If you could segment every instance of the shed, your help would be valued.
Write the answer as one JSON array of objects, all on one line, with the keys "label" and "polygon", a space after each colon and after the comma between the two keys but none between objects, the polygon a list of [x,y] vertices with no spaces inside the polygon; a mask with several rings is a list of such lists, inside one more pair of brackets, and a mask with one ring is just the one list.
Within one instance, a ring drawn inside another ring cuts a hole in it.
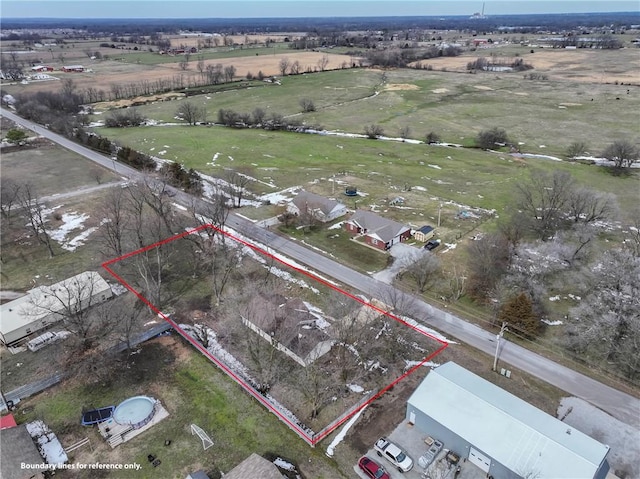
[{"label": "shed", "polygon": [[261,479],[282,479],[283,475],[275,465],[271,462],[254,453],[230,471],[224,475],[224,479],[248,479],[252,478]]},{"label": "shed", "polygon": [[416,230],[414,234],[414,238],[418,241],[425,242],[434,237],[435,231],[433,227],[428,225],[426,225],[417,230]]},{"label": "shed", "polygon": [[4,304],[0,305],[0,340],[5,344],[13,344],[30,335],[40,331],[62,319],[66,310],[78,308],[82,310],[111,298],[113,294],[109,285],[97,272],[88,271],[48,286],[40,286],[29,291],[24,296]]},{"label": "shed", "polygon": [[478,467],[489,476],[512,479],[528,477],[543,479],[605,479],[609,468],[606,458],[610,448],[583,433],[452,362],[448,362],[432,370],[409,398],[407,406],[407,420],[426,434],[438,438],[444,442],[445,446]]},{"label": "shed", "polygon": [[4,479],[25,479],[44,478],[44,468],[34,469],[26,469],[21,467],[22,464],[27,464],[35,466],[42,465],[44,461],[25,426],[21,426],[3,430],[0,436],[0,476]]}]

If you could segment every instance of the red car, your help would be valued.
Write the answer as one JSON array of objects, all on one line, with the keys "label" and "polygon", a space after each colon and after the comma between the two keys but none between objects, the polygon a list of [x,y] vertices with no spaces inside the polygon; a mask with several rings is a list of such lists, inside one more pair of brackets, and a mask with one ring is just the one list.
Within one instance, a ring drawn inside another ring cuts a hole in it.
[{"label": "red car", "polygon": [[364,471],[367,476],[373,479],[390,479],[390,477],[383,467],[373,460],[365,456],[364,456],[359,459],[358,465],[361,470]]}]

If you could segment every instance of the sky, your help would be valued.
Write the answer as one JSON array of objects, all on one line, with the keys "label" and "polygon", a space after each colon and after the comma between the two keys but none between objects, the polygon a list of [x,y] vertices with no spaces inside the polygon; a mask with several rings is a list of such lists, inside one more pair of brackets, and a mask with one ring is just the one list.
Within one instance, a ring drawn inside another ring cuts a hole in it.
[{"label": "sky", "polygon": [[[483,1],[455,0],[345,0],[341,1],[295,0],[138,0],[0,0],[0,18],[109,18],[261,18],[284,17],[342,17],[365,16],[427,16],[470,15],[483,9]],[[640,12],[640,0],[602,0],[598,1],[570,0],[516,0],[502,1],[484,0],[484,15],[555,13]]]}]

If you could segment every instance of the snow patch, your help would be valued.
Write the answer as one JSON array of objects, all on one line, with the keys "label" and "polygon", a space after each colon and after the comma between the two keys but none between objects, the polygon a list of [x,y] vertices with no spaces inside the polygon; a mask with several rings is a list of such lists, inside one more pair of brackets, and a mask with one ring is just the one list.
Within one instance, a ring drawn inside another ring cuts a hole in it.
[{"label": "snow patch", "polygon": [[357,393],[362,393],[365,391],[363,387],[359,385],[355,384],[347,384],[347,386],[352,392]]},{"label": "snow patch", "polygon": [[345,425],[327,448],[326,452],[326,456],[333,457],[335,449],[339,443],[343,441],[349,429],[353,426],[367,406],[365,406],[357,412]]}]

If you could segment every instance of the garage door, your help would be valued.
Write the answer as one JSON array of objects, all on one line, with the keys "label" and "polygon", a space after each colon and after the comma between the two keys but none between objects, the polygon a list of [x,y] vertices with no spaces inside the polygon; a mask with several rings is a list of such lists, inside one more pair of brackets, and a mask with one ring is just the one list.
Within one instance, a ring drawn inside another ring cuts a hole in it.
[{"label": "garage door", "polygon": [[478,451],[473,448],[470,448],[469,455],[469,461],[473,464],[479,467],[483,472],[488,472],[491,464],[491,460]]}]

